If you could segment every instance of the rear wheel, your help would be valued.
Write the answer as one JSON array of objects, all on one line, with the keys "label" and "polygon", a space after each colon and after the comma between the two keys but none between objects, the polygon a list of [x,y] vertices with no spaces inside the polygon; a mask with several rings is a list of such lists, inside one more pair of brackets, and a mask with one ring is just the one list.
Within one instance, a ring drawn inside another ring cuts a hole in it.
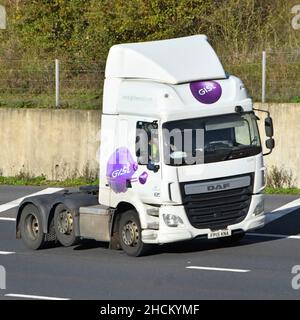
[{"label": "rear wheel", "polygon": [[73,212],[67,208],[64,204],[60,204],[56,207],[54,215],[54,226],[56,234],[58,240],[63,246],[68,247],[75,245],[79,241],[79,237],[76,237],[75,233],[74,218],[74,212]]},{"label": "rear wheel", "polygon": [[42,248],[45,244],[45,235],[43,231],[42,218],[40,213],[37,207],[31,204],[27,204],[23,209],[21,215],[20,222],[20,226],[19,224],[20,229],[21,237],[26,246],[33,250],[37,250]]},{"label": "rear wheel", "polygon": [[130,256],[138,257],[143,255],[147,253],[151,247],[151,245],[145,244],[142,242],[141,233],[141,227],[137,211],[130,210],[123,213],[120,219],[119,224],[119,233],[120,243],[123,250]]}]

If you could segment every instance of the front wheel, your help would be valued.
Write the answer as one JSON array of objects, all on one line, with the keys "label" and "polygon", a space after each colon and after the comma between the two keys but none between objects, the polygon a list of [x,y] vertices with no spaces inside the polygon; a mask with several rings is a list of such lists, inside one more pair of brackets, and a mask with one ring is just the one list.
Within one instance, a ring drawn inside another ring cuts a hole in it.
[{"label": "front wheel", "polygon": [[137,212],[133,210],[130,210],[123,213],[120,219],[119,224],[119,235],[121,247],[125,251],[127,255],[136,257],[141,256],[147,253],[151,247],[151,245],[142,243],[141,234],[141,227],[139,218]]}]

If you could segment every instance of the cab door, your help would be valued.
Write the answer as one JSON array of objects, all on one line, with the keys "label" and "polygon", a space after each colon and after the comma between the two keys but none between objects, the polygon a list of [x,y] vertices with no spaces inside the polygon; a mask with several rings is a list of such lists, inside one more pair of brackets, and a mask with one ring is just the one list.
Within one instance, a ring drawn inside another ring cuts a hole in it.
[{"label": "cab door", "polygon": [[138,166],[138,180],[136,186],[136,190],[143,202],[151,204],[160,203],[161,197],[162,166],[161,163],[161,149],[159,131],[159,122],[155,119],[135,119],[135,139],[136,143],[135,150],[135,155]]},{"label": "cab door", "polygon": [[111,191],[110,194],[110,205],[114,208],[120,201],[124,201],[132,203],[136,201],[146,203],[160,204],[161,180],[161,165],[160,148],[158,132],[158,122],[153,119],[141,119],[134,116],[124,116],[118,116],[117,124],[114,128],[114,134],[116,138],[105,142],[112,145],[113,151],[110,155],[107,162],[106,173],[106,178]]}]

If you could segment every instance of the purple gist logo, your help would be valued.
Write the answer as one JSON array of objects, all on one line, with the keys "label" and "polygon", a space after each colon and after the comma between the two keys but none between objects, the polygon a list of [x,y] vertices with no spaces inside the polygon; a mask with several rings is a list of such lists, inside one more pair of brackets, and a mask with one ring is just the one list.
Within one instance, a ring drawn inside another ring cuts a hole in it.
[{"label": "purple gist logo", "polygon": [[119,193],[125,193],[128,189],[128,185],[131,183],[138,182],[138,180],[141,184],[145,184],[147,182],[148,176],[147,172],[142,173],[139,178],[135,177],[134,176],[138,169],[138,164],[134,161],[132,156],[129,150],[125,147],[121,147],[116,150],[111,156],[108,161],[106,175],[110,186],[114,192]]},{"label": "purple gist logo", "polygon": [[193,95],[198,101],[204,104],[211,104],[215,103],[219,100],[222,95],[222,89],[219,83],[215,81],[201,81],[197,82],[194,82],[190,84],[190,88]]}]

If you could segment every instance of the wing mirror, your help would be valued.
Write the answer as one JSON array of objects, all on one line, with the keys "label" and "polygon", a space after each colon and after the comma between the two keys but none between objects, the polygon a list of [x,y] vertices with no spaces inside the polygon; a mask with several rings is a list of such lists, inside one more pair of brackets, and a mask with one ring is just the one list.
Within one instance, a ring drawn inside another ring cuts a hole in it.
[{"label": "wing mirror", "polygon": [[273,138],[269,138],[271,139],[266,140],[266,148],[270,150],[268,153],[264,154],[264,156],[271,154],[273,150],[275,147],[275,140]]},{"label": "wing mirror", "polygon": [[266,148],[270,150],[273,150],[275,147],[275,140],[272,138],[271,138],[267,140],[266,143]]},{"label": "wing mirror", "polygon": [[267,137],[272,138],[274,134],[273,119],[271,117],[267,117],[265,120],[265,132]]},{"label": "wing mirror", "polygon": [[267,116],[265,119],[265,132],[266,136],[270,139],[266,140],[266,148],[270,150],[268,153],[264,154],[264,156],[271,154],[273,150],[275,147],[275,141],[273,137],[274,135],[274,131],[273,120],[270,116],[270,112],[268,111],[263,110],[259,109],[254,109],[255,111],[259,111],[267,114]]}]

